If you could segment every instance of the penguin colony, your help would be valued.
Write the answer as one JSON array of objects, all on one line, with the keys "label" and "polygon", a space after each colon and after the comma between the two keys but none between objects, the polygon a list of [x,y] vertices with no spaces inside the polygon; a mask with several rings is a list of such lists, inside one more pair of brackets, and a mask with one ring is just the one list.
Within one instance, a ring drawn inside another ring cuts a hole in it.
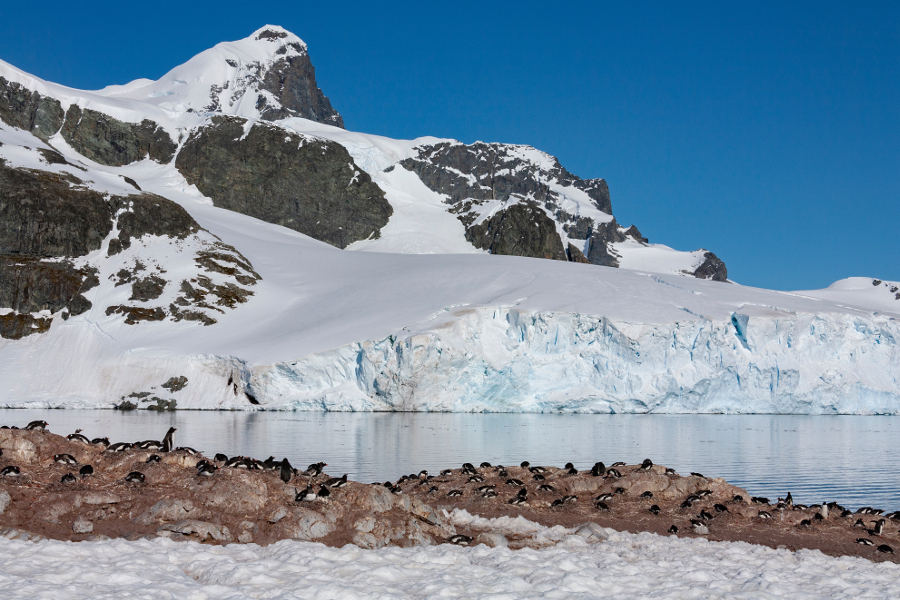
[{"label": "penguin colony", "polygon": [[[737,489],[694,472],[687,479],[647,459],[635,467],[618,461],[607,467],[602,461],[581,472],[570,462],[562,468],[532,465],[527,460],[516,466],[465,463],[458,469],[443,469],[437,476],[424,471],[400,477],[397,481],[373,482],[395,495],[409,494],[438,509],[466,508],[471,514],[522,516],[549,525],[565,521],[566,515],[575,514],[615,528],[617,516],[639,515],[641,528],[676,535],[715,535],[738,525],[759,532],[768,527],[791,527],[799,534],[810,534],[827,529],[839,531],[865,555],[891,557],[900,538],[900,511],[888,513],[868,506],[852,511],[831,501],[809,506],[795,503],[791,493],[773,503],[767,498],[728,493]],[[161,441],[151,440],[112,443],[106,438],[88,438],[79,430],[65,437],[70,444],[97,449],[101,456],[142,457],[124,477],[108,485],[153,487],[152,466],[162,463],[162,456],[196,457],[191,467],[197,479],[214,483],[225,468],[254,473],[270,473],[292,488],[293,503],[304,506],[327,503],[342,489],[353,483],[347,476],[329,477],[324,474],[325,462],[316,462],[301,470],[293,467],[287,458],[260,460],[243,456],[229,457],[218,452],[211,461],[192,448],[174,445],[176,428],[170,428]],[[83,486],[104,476],[97,465],[79,463],[74,451],[53,453],[52,463],[63,472],[54,481],[35,481],[23,465],[13,464],[0,452],[0,489],[16,485]],[[458,533],[443,539],[450,544],[469,545],[474,536]],[[23,429],[48,434],[46,421],[33,421]],[[680,497],[673,496],[681,481],[689,491]],[[644,489],[649,481],[654,489]],[[18,429],[4,425],[1,429]]]}]

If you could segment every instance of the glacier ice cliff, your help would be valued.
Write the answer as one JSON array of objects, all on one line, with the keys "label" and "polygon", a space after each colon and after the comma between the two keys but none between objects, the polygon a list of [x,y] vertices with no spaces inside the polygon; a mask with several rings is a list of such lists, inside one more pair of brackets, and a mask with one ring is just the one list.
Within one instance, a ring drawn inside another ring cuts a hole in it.
[{"label": "glacier ice cliff", "polygon": [[697,319],[658,324],[612,321],[601,316],[552,312],[523,312],[507,308],[461,310],[437,327],[412,336],[354,343],[289,362],[250,369],[249,388],[263,408],[289,410],[498,412],[900,414],[900,322],[889,316],[749,310],[722,320]]}]

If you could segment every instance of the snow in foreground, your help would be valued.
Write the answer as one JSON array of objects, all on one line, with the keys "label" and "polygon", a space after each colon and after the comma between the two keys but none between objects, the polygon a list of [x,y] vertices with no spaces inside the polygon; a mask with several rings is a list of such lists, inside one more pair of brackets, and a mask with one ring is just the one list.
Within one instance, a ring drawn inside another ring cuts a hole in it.
[{"label": "snow in foreground", "polygon": [[425,597],[508,598],[852,598],[893,596],[900,585],[900,564],[874,563],[855,557],[831,558],[817,551],[792,552],[747,544],[607,531],[609,537],[602,543],[590,543],[575,535],[565,535],[557,545],[542,550],[449,546],[363,550],[353,546],[331,548],[315,543],[283,541],[267,547],[252,545],[207,546],[166,540],[81,542],[0,540],[0,598],[86,598],[219,599],[260,598],[421,598]]}]

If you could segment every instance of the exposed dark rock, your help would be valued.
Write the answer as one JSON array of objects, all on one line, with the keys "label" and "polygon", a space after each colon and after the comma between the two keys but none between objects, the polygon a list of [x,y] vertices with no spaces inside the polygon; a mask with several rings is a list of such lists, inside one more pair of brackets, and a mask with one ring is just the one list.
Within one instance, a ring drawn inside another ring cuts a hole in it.
[{"label": "exposed dark rock", "polygon": [[132,284],[132,294],[129,300],[135,300],[145,302],[158,298],[162,293],[166,284],[165,280],[155,275],[152,275],[146,278],[134,280]]},{"label": "exposed dark rock", "polygon": [[184,376],[179,376],[175,377],[172,377],[160,386],[172,392],[176,392],[180,391],[185,388],[188,382],[188,378]]},{"label": "exposed dark rock", "polygon": [[110,244],[109,255],[113,255],[130,246],[131,238],[139,238],[146,234],[183,239],[190,235],[199,231],[200,227],[185,209],[176,203],[154,194],[143,193],[124,197],[114,197],[116,208],[125,207],[129,209],[120,215],[118,221],[119,234],[117,238],[119,243],[115,249]]},{"label": "exposed dark rock", "polygon": [[631,225],[624,233],[624,235],[629,236],[641,243],[645,244],[649,243],[649,240],[641,235],[641,234],[635,225]]},{"label": "exposed dark rock", "polygon": [[216,324],[216,320],[204,313],[196,310],[186,310],[181,308],[175,304],[170,304],[169,309],[173,319],[176,322],[184,320],[189,321],[196,321],[200,322],[205,326]]},{"label": "exposed dark rock", "polygon": [[563,213],[560,220],[564,221],[563,229],[571,239],[586,239],[590,237],[593,231],[593,220],[585,217],[569,215],[567,213]]},{"label": "exposed dark rock", "polygon": [[91,308],[91,303],[81,294],[99,284],[95,271],[86,268],[76,269],[69,261],[49,262],[32,257],[4,255],[0,257],[0,308],[8,308],[20,313],[31,313],[46,310],[55,313],[67,307],[70,315],[80,314]]},{"label": "exposed dark rock", "polygon": [[47,164],[68,164],[68,162],[63,155],[58,152],[54,150],[43,148],[38,148],[37,150],[42,156],[44,160]]},{"label": "exposed dark rock", "polygon": [[159,163],[167,163],[171,161],[177,148],[170,136],[157,123],[145,119],[139,124],[122,122],[103,113],[88,109],[83,109],[73,104],[68,109],[62,129],[62,136],[74,149],[84,156],[101,164],[112,166],[121,166],[142,160],[148,156]]},{"label": "exposed dark rock", "polygon": [[[215,272],[234,277],[240,283],[246,285],[253,285],[262,278],[255,271],[252,266],[234,247],[220,243],[219,247],[230,252],[218,251],[201,251],[197,253],[195,260],[196,264],[209,272]],[[231,263],[241,268],[230,267],[227,263]]]},{"label": "exposed dark rock", "polygon": [[123,176],[124,181],[129,184],[137,190],[142,191],[136,181],[129,177],[125,176],[124,178]]},{"label": "exposed dark rock", "polygon": [[270,92],[280,103],[281,107],[268,105],[265,95],[260,96],[257,108],[261,113],[261,118],[273,121],[291,117],[299,117],[344,128],[343,119],[331,105],[329,100],[317,86],[315,78],[315,70],[307,53],[296,56],[287,57],[277,61],[263,76],[259,89]]},{"label": "exposed dark rock", "polygon": [[466,239],[479,248],[487,250],[492,254],[510,255],[561,260],[567,260],[566,254],[555,228],[555,224],[540,207],[533,203],[519,203],[499,211],[484,222],[469,228],[466,233]]},{"label": "exposed dark rock", "polygon": [[571,174],[553,158],[550,168],[522,159],[518,153],[524,148],[506,144],[488,144],[480,142],[469,145],[458,143],[443,142],[435,145],[420,147],[418,155],[400,162],[402,166],[417,174],[426,186],[437,193],[446,194],[452,204],[468,199],[505,201],[513,194],[542,203],[556,200],[559,196],[550,190],[547,181],[556,180],[564,187],[573,186],[587,193],[599,210],[611,214],[612,210],[607,183],[601,179],[583,180]]},{"label": "exposed dark rock", "polygon": [[27,169],[14,169],[0,164],[0,254],[25,254],[44,257],[61,256],[81,256],[101,247],[102,242],[112,229],[114,208],[100,192],[71,186],[83,182],[74,176]]},{"label": "exposed dark rock", "polygon": [[582,251],[577,248],[573,244],[569,243],[566,251],[567,257],[570,262],[587,263],[589,264],[591,262],[585,256]]},{"label": "exposed dark rock", "polygon": [[587,258],[593,264],[603,266],[618,267],[618,256],[610,249],[610,244],[625,241],[625,236],[620,230],[617,223],[614,219],[606,223],[596,225],[590,239],[590,243]]},{"label": "exposed dark rock", "polygon": [[140,321],[162,321],[166,316],[165,311],[159,307],[151,308],[132,307],[123,305],[108,306],[106,310],[106,315],[117,314],[126,315],[125,323],[131,325],[137,324]]},{"label": "exposed dark rock", "polygon": [[245,119],[231,117],[214,117],[209,125],[193,133],[179,153],[175,163],[179,171],[217,206],[290,228],[343,249],[352,242],[378,236],[393,210],[381,190],[366,173],[356,168],[347,150],[334,142],[302,137],[271,125],[258,123],[244,135]]},{"label": "exposed dark rock", "polygon": [[52,322],[52,318],[36,318],[29,314],[24,314],[8,313],[10,314],[0,315],[0,337],[8,339],[19,339],[33,333],[44,333],[48,331]]},{"label": "exposed dark rock", "polygon": [[25,88],[17,83],[8,81],[0,76],[0,120],[14,127],[29,131],[39,138],[45,141],[59,131],[63,123],[64,112],[59,101],[39,94]]},{"label": "exposed dark rock", "polygon": [[713,252],[706,252],[704,255],[705,259],[703,263],[692,273],[694,277],[716,281],[723,282],[727,281],[727,271],[726,266]]},{"label": "exposed dark rock", "polygon": [[148,405],[145,409],[149,411],[156,411],[160,412],[167,411],[175,411],[177,403],[175,399],[171,399],[167,400],[153,396],[150,400],[155,403]]}]

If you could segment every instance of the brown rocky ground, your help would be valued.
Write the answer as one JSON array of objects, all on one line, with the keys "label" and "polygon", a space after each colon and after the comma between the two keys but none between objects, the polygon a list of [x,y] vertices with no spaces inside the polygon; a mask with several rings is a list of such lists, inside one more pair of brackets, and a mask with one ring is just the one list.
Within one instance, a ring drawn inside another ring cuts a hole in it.
[{"label": "brown rocky ground", "polygon": [[[310,482],[317,488],[330,477],[324,473],[311,478],[297,473],[287,485],[279,478],[279,471],[221,467],[210,477],[199,477],[195,465],[205,457],[182,450],[166,452],[133,449],[118,453],[43,431],[0,429],[0,469],[12,465],[20,467],[20,476],[0,478],[0,536],[22,534],[65,540],[160,536],[211,543],[250,542],[268,544],[283,539],[314,540],[334,547],[352,543],[365,548],[441,543],[454,534],[469,535],[493,545],[498,541],[487,532],[455,528],[444,512],[457,508],[485,518],[520,516],[546,526],[576,527],[591,522],[620,531],[666,533],[672,525],[678,526],[678,536],[695,536],[690,523],[704,511],[710,514],[707,539],[721,541],[742,541],[776,547],[817,549],[829,555],[855,555],[874,560],[900,562],[900,536],[897,522],[888,518],[881,536],[853,526],[860,517],[870,529],[875,515],[842,516],[833,508],[827,519],[815,520],[816,508],[794,509],[751,503],[749,493],[720,479],[669,474],[658,464],[645,471],[636,466],[618,466],[622,478],[594,477],[590,472],[544,467],[542,482],[526,467],[492,467],[476,468],[477,482],[459,468],[424,480],[416,476],[401,480],[392,490],[382,485],[353,482],[332,490],[329,499],[312,502],[295,502],[295,494]],[[498,542],[514,548],[529,544],[508,534]],[[705,490],[710,493],[687,508],[680,507],[686,498]],[[74,456],[78,465],[58,464],[53,456],[64,453]],[[146,475],[143,483],[128,483],[123,478],[134,470]],[[595,507],[599,494],[613,494],[604,512]],[[527,502],[516,506],[507,503],[525,487]],[[476,488],[492,485],[497,497],[484,497]],[[90,463],[94,475],[79,477],[79,469]],[[898,554],[878,552],[878,545],[889,544]],[[61,483],[64,474],[75,473],[76,482]],[[860,537],[872,539],[874,547],[855,543]],[[577,498],[553,507],[552,503],[565,496]],[[160,455],[160,463],[146,463],[151,453]],[[761,509],[774,516],[767,521],[757,517]],[[519,479],[524,485],[507,485],[509,479]],[[553,491],[540,491],[540,485],[551,485]],[[460,490],[462,496],[447,496],[451,490]],[[727,508],[727,512],[716,512],[716,503]],[[652,505],[659,507],[659,515],[649,512]]]}]

